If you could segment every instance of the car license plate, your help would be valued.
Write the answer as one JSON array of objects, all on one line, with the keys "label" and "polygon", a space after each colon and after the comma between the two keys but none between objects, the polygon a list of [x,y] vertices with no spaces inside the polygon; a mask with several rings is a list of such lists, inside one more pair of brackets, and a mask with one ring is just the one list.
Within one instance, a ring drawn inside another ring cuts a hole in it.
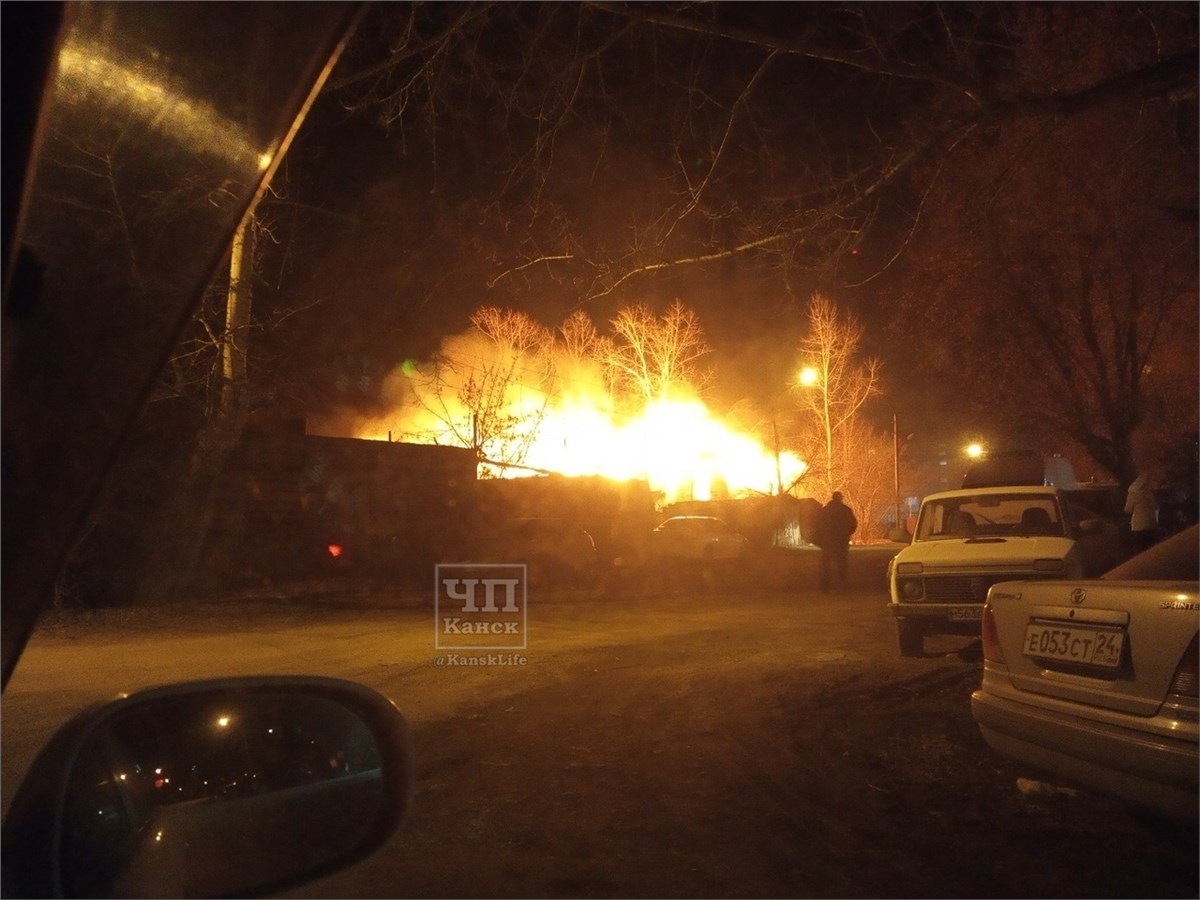
[{"label": "car license plate", "polygon": [[983,613],[983,606],[972,606],[970,607],[954,607],[949,610],[949,619],[952,621],[964,621],[981,620]]},{"label": "car license plate", "polygon": [[1040,624],[1029,624],[1026,629],[1023,651],[1025,656],[1064,660],[1082,664],[1113,668],[1119,666],[1124,642],[1124,633],[1119,631]]}]

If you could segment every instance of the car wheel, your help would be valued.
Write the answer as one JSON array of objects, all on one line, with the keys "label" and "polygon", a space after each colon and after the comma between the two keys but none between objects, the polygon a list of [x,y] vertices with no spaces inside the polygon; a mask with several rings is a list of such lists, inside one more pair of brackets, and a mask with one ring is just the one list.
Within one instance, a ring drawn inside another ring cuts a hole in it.
[{"label": "car wheel", "polygon": [[904,619],[897,619],[897,624],[900,654],[904,657],[918,657],[923,655],[923,630],[919,623]]}]

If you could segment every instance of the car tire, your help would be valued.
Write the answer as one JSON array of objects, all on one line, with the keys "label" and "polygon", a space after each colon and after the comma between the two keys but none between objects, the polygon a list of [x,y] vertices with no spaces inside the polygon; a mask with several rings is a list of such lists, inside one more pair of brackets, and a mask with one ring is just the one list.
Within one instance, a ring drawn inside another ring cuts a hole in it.
[{"label": "car tire", "polygon": [[923,643],[924,633],[919,623],[904,619],[897,619],[897,629],[900,653],[902,657],[919,657],[923,655]]}]

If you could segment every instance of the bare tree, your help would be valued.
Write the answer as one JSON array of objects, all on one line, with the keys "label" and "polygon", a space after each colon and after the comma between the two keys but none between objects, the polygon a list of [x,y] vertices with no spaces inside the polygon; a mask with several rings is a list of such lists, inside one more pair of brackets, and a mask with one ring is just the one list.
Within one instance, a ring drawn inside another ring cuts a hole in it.
[{"label": "bare tree", "polygon": [[801,377],[801,387],[796,393],[801,410],[812,417],[817,437],[813,457],[821,461],[820,477],[829,493],[850,476],[850,470],[855,464],[841,444],[865,444],[859,437],[857,417],[865,402],[879,392],[879,361],[874,359],[859,361],[858,352],[863,328],[851,314],[841,314],[828,298],[815,293],[810,302],[808,314],[809,332],[799,348],[804,370]]},{"label": "bare tree", "polygon": [[624,307],[612,321],[615,338],[600,334],[587,314],[577,310],[553,333],[523,312],[483,306],[471,315],[471,331],[444,341],[441,353],[407,382],[411,390],[410,405],[424,415],[408,415],[400,433],[419,440],[476,448],[482,464],[492,467],[524,466],[546,417],[556,405],[575,395],[612,413],[622,406],[639,413],[648,403],[698,391],[707,375],[697,362],[709,351],[696,314],[677,301],[659,316],[643,306]]},{"label": "bare tree", "polygon": [[522,363],[520,355],[510,354],[491,359],[440,356],[420,375],[414,387],[417,405],[436,420],[436,428],[407,432],[406,436],[432,442],[472,448],[477,454],[485,476],[498,474],[506,467],[523,465],[545,411],[548,395],[534,395],[533,404],[523,402]]},{"label": "bare tree", "polygon": [[436,358],[419,372],[411,383],[414,405],[426,415],[424,422],[401,430],[404,435],[424,441],[474,448],[486,474],[498,474],[506,467],[523,466],[551,400],[550,331],[524,313],[484,306],[471,315],[472,329],[465,335],[447,342]]},{"label": "bare tree", "polygon": [[[1139,108],[1110,107],[1039,126],[1009,127],[997,133],[990,157],[939,186],[938,213],[930,216],[898,300],[897,336],[937,375],[921,387],[938,400],[950,393],[967,400],[966,411],[1005,427],[994,440],[1013,442],[1017,434],[1074,442],[1117,481],[1129,483],[1155,447],[1195,430],[1197,421],[1197,259],[1195,214],[1194,149],[1169,136],[1175,113],[1167,104],[1149,103]],[[1024,164],[1032,157],[1056,159],[1057,166]]]},{"label": "bare tree", "polygon": [[[497,268],[489,283],[542,273],[564,280],[586,297],[601,297],[670,270],[705,266],[735,257],[754,257],[831,274],[873,227],[879,207],[901,196],[915,226],[932,185],[962,154],[986,149],[998,125],[1078,116],[1104,104],[1193,93],[1197,67],[1195,11],[1180,4],[1115,4],[1101,12],[998,4],[912,5],[845,3],[807,4],[782,14],[735,4],[631,4],[598,1],[578,4],[414,4],[373,10],[376,18],[331,84],[335,97],[402,130],[407,146],[442,147],[455,127],[491,124],[486,150],[496,179],[479,206],[507,241],[490,252]],[[901,231],[873,256],[874,269],[886,268],[906,247],[912,234]],[[659,187],[648,198],[623,189],[635,165]],[[621,227],[592,228],[588,217],[609,222],[624,207]],[[822,85],[818,91],[796,97],[797,82]],[[622,147],[633,144],[643,152],[635,163]],[[1103,36],[1121,33],[1119,47]],[[580,191],[592,197],[581,209]]]},{"label": "bare tree", "polygon": [[557,351],[567,359],[581,361],[607,358],[611,354],[612,344],[611,339],[600,334],[590,316],[582,310],[576,310],[567,317],[558,330]]},{"label": "bare tree", "polygon": [[853,418],[839,429],[836,449],[835,470],[840,473],[837,489],[842,491],[848,504],[854,511],[859,524],[856,540],[867,540],[883,536],[889,521],[894,517],[895,501],[893,485],[895,460],[893,455],[892,436],[878,431],[861,418]]},{"label": "bare tree", "polygon": [[606,362],[617,375],[617,380],[629,394],[643,403],[668,399],[673,391],[683,388],[699,390],[710,374],[699,366],[699,362],[710,350],[695,312],[676,300],[663,315],[656,315],[644,305],[623,308],[611,322],[616,336],[613,350]]},{"label": "bare tree", "polygon": [[589,315],[584,310],[574,310],[559,327],[552,346],[551,358],[555,396],[587,394],[594,402],[597,392],[603,395],[605,408],[612,410],[616,404],[619,388],[616,372],[606,361],[611,360],[615,351],[614,339],[600,333]]},{"label": "bare tree", "polygon": [[530,354],[543,354],[553,339],[548,329],[524,312],[489,306],[476,310],[470,317],[471,324],[480,332],[491,340],[499,347],[507,351]]},{"label": "bare tree", "polygon": [[[1194,394],[1174,387],[1196,381],[1169,359],[1196,353],[1163,342],[1190,331],[1181,309],[1195,293],[1195,264],[1176,266],[1166,281],[1157,262],[1121,285],[1118,304],[1111,276],[1164,247],[1195,247],[1197,10],[1194,4],[790,4],[632,4],[596,0],[577,4],[383,5],[332,82],[332,97],[389,124],[410,156],[424,159],[439,190],[470,177],[464,237],[488,264],[487,285],[517,295],[549,288],[581,301],[611,296],[615,304],[731,260],[771,275],[781,297],[819,285],[868,284],[917,255],[933,262],[905,275],[910,286],[932,271],[956,314],[934,313],[923,289],[908,308],[889,303],[932,380],[963,385],[954,408],[972,405],[997,429],[1019,418],[1022,397],[1041,398],[1048,371],[1062,408],[1026,405],[1023,426],[1048,447],[1074,441],[1114,476],[1126,481],[1139,446],[1164,442],[1146,426],[1179,401],[1195,407]],[[978,301],[987,312],[972,338],[1007,344],[988,364],[1005,370],[1002,378],[963,378],[944,333],[973,331],[957,313]],[[1156,191],[1152,216],[1124,175],[1148,164],[1174,179],[1173,198]],[[1021,310],[1004,334],[987,326],[1001,306]],[[1107,210],[1087,206],[1097,187],[1114,198]],[[1160,151],[1172,142],[1181,145],[1182,165]],[[1045,238],[1087,228],[1054,248]],[[1069,148],[1059,138],[1071,130],[1085,137]],[[623,377],[644,367],[626,355]],[[829,466],[831,435],[827,428],[822,455]],[[1071,346],[1045,347],[1048,334]],[[1090,268],[1088,280],[1063,277]]]}]

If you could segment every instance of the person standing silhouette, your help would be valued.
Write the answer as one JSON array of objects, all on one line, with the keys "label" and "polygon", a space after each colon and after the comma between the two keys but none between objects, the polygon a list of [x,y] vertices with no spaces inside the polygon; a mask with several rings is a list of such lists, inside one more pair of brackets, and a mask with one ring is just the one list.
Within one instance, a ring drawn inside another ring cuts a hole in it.
[{"label": "person standing silhouette", "polygon": [[817,516],[816,542],[820,548],[820,589],[827,593],[835,570],[840,588],[848,587],[848,547],[850,538],[857,529],[858,523],[852,511],[843,501],[843,492],[834,491],[829,502],[823,506]]}]

